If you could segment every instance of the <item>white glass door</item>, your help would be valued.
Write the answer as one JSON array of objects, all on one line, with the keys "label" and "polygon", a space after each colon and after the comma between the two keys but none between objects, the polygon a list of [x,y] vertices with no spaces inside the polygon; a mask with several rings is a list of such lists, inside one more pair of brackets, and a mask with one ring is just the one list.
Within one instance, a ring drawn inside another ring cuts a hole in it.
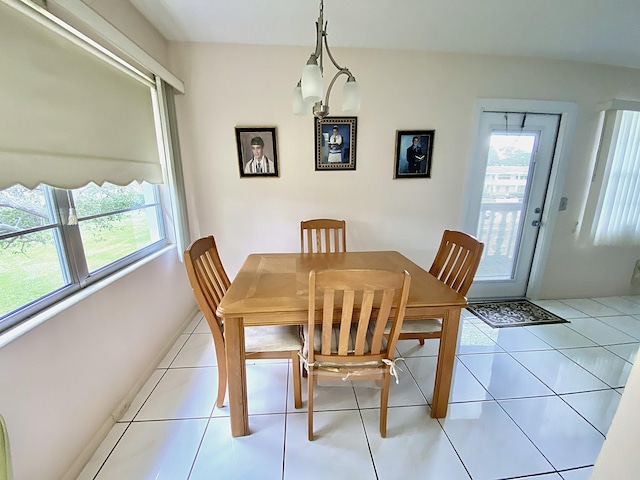
[{"label": "white glass door", "polygon": [[469,193],[469,205],[466,231],[475,234],[485,245],[481,263],[468,296],[472,298],[516,298],[525,296],[531,268],[555,148],[560,115],[493,112],[483,112],[481,118],[479,134],[482,138],[481,147],[476,153],[472,171],[474,180]]}]

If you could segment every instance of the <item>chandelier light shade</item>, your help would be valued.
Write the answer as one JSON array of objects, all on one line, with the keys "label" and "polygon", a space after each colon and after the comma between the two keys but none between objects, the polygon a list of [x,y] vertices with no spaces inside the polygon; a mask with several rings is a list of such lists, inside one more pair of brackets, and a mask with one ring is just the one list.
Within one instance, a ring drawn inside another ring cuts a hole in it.
[{"label": "chandelier light shade", "polygon": [[316,102],[321,101],[323,94],[323,79],[321,70],[317,63],[317,61],[313,55],[303,70],[301,82],[302,88],[302,97],[307,102]]},{"label": "chandelier light shade", "polygon": [[301,81],[299,81],[297,85],[294,89],[292,97],[292,105],[293,113],[297,115],[304,115],[308,107],[307,102],[304,101],[302,94]]},{"label": "chandelier light shade", "polygon": [[342,108],[344,112],[351,113],[358,113],[360,106],[360,89],[359,85],[355,80],[355,78],[348,79],[343,88],[343,99]]},{"label": "chandelier light shade", "polygon": [[[310,56],[306,66],[304,67],[301,78],[294,90],[292,107],[294,114],[303,115],[313,104],[312,111],[315,117],[322,118],[329,114],[329,101],[332,88],[337,79],[343,74],[347,77],[343,92],[343,111],[351,113],[357,113],[360,107],[360,88],[355,78],[351,73],[348,68],[339,66],[332,55],[327,42],[327,25],[323,19],[323,8],[324,0],[320,0],[320,13],[316,25],[316,45],[314,53]],[[323,81],[324,49],[331,62],[337,70],[330,82],[323,100],[324,87]]]}]

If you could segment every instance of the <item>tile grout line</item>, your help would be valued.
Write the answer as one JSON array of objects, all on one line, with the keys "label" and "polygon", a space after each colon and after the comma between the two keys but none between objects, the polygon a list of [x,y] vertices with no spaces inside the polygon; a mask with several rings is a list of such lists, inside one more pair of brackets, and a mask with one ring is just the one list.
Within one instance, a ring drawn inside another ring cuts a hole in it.
[{"label": "tile grout line", "polygon": [[[361,422],[365,438],[366,444],[367,442],[367,447],[374,472],[376,480],[379,480],[379,476],[377,470],[375,461],[369,440],[369,436],[367,431],[362,413],[358,399],[358,396],[355,389],[352,384],[353,393],[355,398],[357,409]],[[379,415],[382,415],[379,407]],[[387,410],[390,408],[388,406]]]},{"label": "tile grout line", "polygon": [[[199,454],[206,435],[210,426],[212,417],[210,416],[207,420],[203,433],[197,448],[186,478],[186,480],[189,480],[193,472]],[[213,413],[213,410],[210,412]]]}]

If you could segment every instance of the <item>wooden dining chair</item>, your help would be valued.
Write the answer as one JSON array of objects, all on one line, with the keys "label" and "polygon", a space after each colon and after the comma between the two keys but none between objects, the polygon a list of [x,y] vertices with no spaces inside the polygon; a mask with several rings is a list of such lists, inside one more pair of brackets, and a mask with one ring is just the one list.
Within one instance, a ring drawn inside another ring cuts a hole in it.
[{"label": "wooden dining chair", "polygon": [[342,220],[326,219],[315,219],[300,222],[300,231],[301,253],[321,253],[346,252],[346,221]]},{"label": "wooden dining chair", "polygon": [[[305,344],[302,354],[304,367],[308,372],[308,438],[313,441],[314,384],[320,380],[381,380],[380,413],[380,435],[386,437],[387,410],[390,381],[390,375],[395,375],[394,352],[405,313],[411,279],[409,273],[382,270],[358,269],[354,270],[337,270],[311,271],[309,277],[309,312]],[[395,309],[390,336],[387,341],[383,333],[393,307]]]},{"label": "wooden dining chair", "polygon": [[[445,230],[439,248],[429,272],[444,283],[461,294],[466,295],[473,281],[482,256],[484,244],[471,235],[458,231]],[[440,338],[442,333],[442,319],[421,319],[404,323],[399,338],[400,340],[411,339],[419,340],[420,345],[424,345],[424,339]],[[389,335],[391,331],[389,324],[384,335]]]},{"label": "wooden dining chair", "polygon": [[[184,252],[184,262],[194,295],[212,333],[218,366],[218,390],[216,406],[223,407],[227,383],[227,374],[223,323],[216,313],[217,307],[230,286],[230,282],[221,262],[213,235],[195,240]],[[301,408],[301,385],[299,353],[302,347],[299,326],[267,326],[245,327],[245,359],[291,359],[292,363],[295,408]]]}]

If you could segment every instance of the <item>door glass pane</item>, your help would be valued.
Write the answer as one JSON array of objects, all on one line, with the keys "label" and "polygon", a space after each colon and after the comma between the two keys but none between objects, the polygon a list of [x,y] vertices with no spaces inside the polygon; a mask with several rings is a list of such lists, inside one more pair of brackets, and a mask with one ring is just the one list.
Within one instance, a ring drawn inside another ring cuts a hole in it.
[{"label": "door glass pane", "polygon": [[490,144],[477,232],[479,238],[485,245],[482,259],[476,277],[484,277],[484,279],[509,279],[514,277],[515,263],[526,203],[526,196],[532,163],[536,134],[493,132],[490,139]]}]

